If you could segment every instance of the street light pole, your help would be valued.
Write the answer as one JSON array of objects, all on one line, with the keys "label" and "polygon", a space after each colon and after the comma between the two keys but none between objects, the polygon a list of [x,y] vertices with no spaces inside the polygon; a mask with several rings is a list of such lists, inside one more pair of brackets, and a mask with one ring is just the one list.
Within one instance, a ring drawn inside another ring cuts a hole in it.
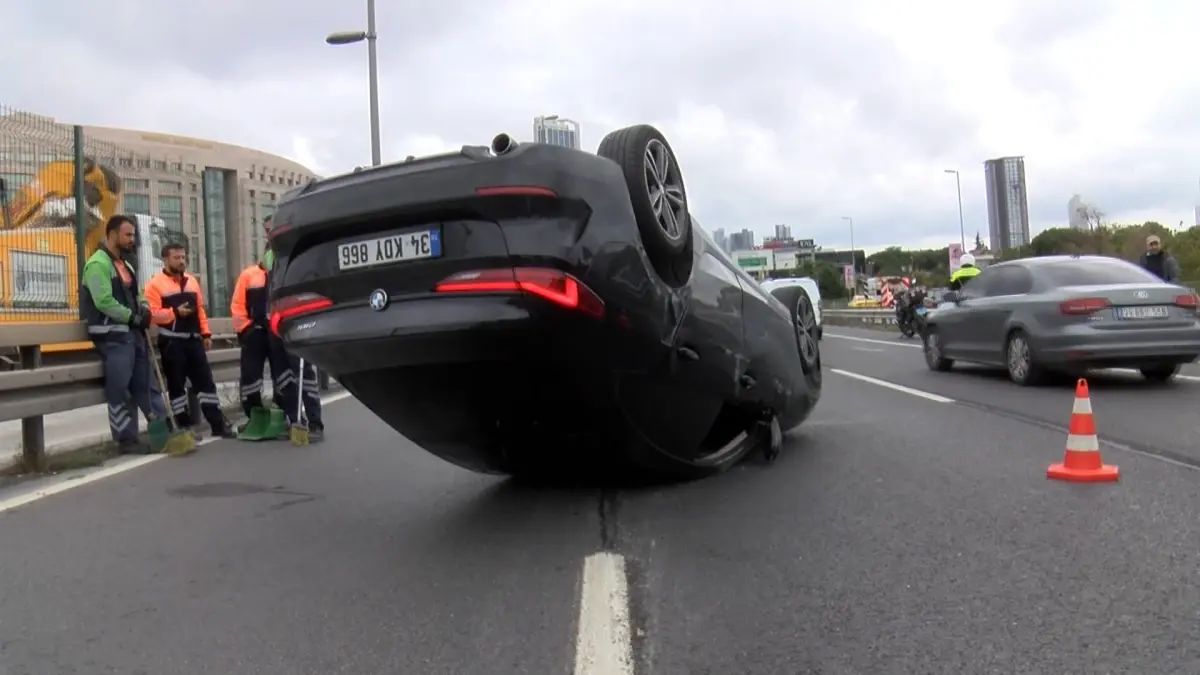
[{"label": "street light pole", "polygon": [[965,225],[964,221],[960,174],[958,170],[951,169],[947,169],[943,172],[955,174],[956,182],[959,216],[960,216],[960,240],[963,253],[967,251],[965,244]]},{"label": "street light pole", "polygon": [[331,45],[341,45],[357,43],[365,40],[368,44],[369,96],[372,166],[381,165],[381,151],[378,88],[377,40],[376,25],[375,0],[366,0],[367,10],[367,31],[342,31],[329,34],[325,41]]},{"label": "street light pole", "polygon": [[849,216],[843,216],[842,219],[848,222],[849,226],[851,253],[851,278],[852,288],[850,289],[852,297],[856,294],[857,288],[857,266],[856,253],[854,241],[854,237],[853,218]]}]

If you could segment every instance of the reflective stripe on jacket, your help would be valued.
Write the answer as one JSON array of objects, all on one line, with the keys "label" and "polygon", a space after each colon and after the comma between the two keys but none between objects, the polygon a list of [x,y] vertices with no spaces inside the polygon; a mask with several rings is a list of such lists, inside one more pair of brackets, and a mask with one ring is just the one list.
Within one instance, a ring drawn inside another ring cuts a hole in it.
[{"label": "reflective stripe on jacket", "polygon": [[[153,276],[146,284],[145,296],[152,313],[152,319],[159,327],[158,334],[163,337],[180,338],[206,338],[211,337],[199,282],[194,276],[185,272],[180,277],[163,270]],[[177,309],[185,305],[191,306],[193,312],[186,316],[179,316]]]},{"label": "reflective stripe on jacket", "polygon": [[[112,332],[128,332],[130,321],[142,299],[137,289],[136,273],[126,261],[112,256],[105,247],[100,247],[85,263],[80,294],[81,315],[86,324],[89,336],[94,340],[103,340]],[[123,265],[129,279],[123,279],[116,264]]]}]

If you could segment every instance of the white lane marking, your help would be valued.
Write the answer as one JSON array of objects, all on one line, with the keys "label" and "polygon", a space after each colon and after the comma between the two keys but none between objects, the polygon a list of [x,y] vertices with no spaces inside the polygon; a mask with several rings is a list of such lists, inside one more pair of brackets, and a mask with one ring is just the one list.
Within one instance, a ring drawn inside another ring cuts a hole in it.
[{"label": "white lane marking", "polygon": [[852,336],[834,333],[825,332],[824,336],[840,339],[895,347],[922,348],[922,344],[915,344],[908,342],[890,341]]},{"label": "white lane marking", "polygon": [[[116,475],[130,471],[165,458],[163,453],[138,457],[115,465],[100,468],[73,479],[68,479],[4,500],[0,500],[0,514],[50,496],[54,495]],[[343,391],[322,398],[322,406],[350,397],[350,393]],[[208,437],[197,441],[197,448],[222,439],[214,437]]]},{"label": "white lane marking", "polygon": [[881,353],[885,350],[877,348],[857,347],[853,347],[854,350],[859,351],[875,353]]},{"label": "white lane marking", "polygon": [[875,385],[940,403],[955,403],[955,400],[941,395],[912,388],[861,374],[839,369],[830,369],[831,372]]},{"label": "white lane marking", "polygon": [[617,553],[600,552],[588,556],[584,562],[573,675],[634,675],[633,656],[625,559]]},{"label": "white lane marking", "polygon": [[[826,332],[824,336],[845,340],[867,343],[877,344],[894,347],[922,348],[922,344],[915,344],[907,342],[890,341],[866,338]],[[1140,372],[1134,369],[1120,368],[1112,368],[1110,369],[1100,369],[1100,372],[1111,372],[1136,375],[1140,376]],[[1200,376],[1189,375],[1181,373],[1175,376],[1176,379],[1200,382]],[[856,347],[855,349],[862,351],[883,351]]]},{"label": "white lane marking", "polygon": [[[1135,369],[1119,368],[1114,368],[1110,369],[1107,369],[1107,372],[1114,372],[1124,374],[1135,375],[1141,378],[1141,372]],[[1200,376],[1195,376],[1183,374],[1177,374],[1174,379],[1178,379],[1188,381],[1196,381],[1200,382]]]}]

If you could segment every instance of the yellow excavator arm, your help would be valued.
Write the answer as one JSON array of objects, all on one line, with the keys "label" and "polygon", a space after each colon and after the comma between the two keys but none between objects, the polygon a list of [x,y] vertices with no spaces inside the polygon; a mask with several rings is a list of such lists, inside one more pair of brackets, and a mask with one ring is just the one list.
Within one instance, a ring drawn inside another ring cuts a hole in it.
[{"label": "yellow excavator arm", "polygon": [[[3,227],[10,230],[38,227],[75,227],[74,160],[52,161],[41,166],[32,180],[15,190],[4,190],[8,203],[1,205],[4,209]],[[86,207],[85,217],[86,229],[85,254],[89,255],[95,251],[103,237],[103,224],[116,212],[122,191],[121,177],[111,169],[85,157],[84,162],[84,200]]]}]

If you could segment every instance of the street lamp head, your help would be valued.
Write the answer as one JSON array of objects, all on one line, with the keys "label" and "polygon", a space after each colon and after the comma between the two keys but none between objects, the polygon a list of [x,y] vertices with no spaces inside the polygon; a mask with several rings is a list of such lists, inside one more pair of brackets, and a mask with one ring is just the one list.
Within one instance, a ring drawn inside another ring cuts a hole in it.
[{"label": "street lamp head", "polygon": [[957,174],[958,172],[957,170],[953,169],[946,169],[945,168],[944,173],[949,174]]},{"label": "street lamp head", "polygon": [[351,44],[363,41],[368,37],[366,31],[340,31],[329,34],[326,38],[326,42],[331,45],[340,45]]}]

